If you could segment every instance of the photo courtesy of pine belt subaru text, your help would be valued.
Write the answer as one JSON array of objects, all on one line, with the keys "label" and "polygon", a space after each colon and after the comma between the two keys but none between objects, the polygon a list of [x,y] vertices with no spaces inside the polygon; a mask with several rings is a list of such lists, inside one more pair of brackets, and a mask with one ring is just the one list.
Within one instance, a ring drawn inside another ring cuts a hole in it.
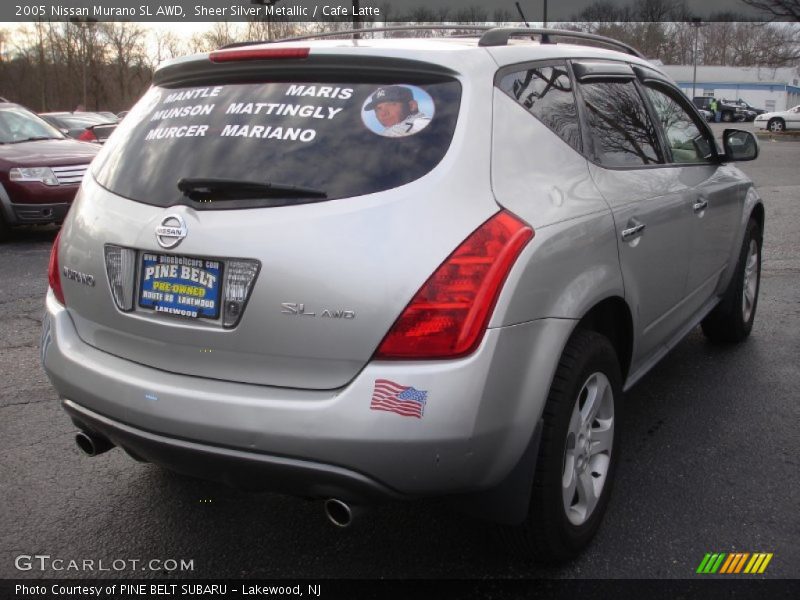
[{"label": "photo courtesy of pine belt subaru text", "polygon": [[351,35],[242,45],[166,62],[156,71],[152,86],[119,125],[92,164],[51,253],[41,360],[88,456],[118,447],[138,460],[236,486],[319,499],[329,521],[344,528],[361,509],[379,501],[445,497],[459,510],[503,524],[526,553],[552,561],[576,556],[595,535],[609,501],[618,456],[623,395],[696,325],[714,342],[743,342],[752,329],[758,299],[764,207],[752,183],[733,163],[758,158],[758,144],[751,133],[728,128],[719,143],[694,105],[662,72],[625,44],[588,34],[531,29],[478,28],[470,37],[353,39]]}]

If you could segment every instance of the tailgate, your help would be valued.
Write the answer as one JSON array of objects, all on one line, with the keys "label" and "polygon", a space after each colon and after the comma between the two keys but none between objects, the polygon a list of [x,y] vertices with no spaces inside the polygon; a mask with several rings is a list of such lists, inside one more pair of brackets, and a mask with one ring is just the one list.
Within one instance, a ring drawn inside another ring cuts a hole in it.
[{"label": "tailgate", "polygon": [[[497,210],[489,185],[492,85],[463,89],[460,81],[423,82],[397,76],[369,84],[344,81],[200,86],[151,90],[126,118],[101,153],[66,224],[62,238],[62,267],[79,275],[62,278],[67,304],[82,340],[105,351],[162,370],[224,380],[297,388],[328,389],[344,386],[363,368],[390,327],[425,280],[467,235]],[[179,179],[203,179],[279,183],[278,189],[258,194],[247,190],[195,186],[189,195],[178,190]],[[376,100],[408,102],[409,95],[428,121],[404,117],[396,123],[379,119]],[[325,197],[287,191],[290,186],[324,192]],[[97,285],[89,286],[79,274],[92,274]],[[240,303],[230,311],[228,301]]]}]

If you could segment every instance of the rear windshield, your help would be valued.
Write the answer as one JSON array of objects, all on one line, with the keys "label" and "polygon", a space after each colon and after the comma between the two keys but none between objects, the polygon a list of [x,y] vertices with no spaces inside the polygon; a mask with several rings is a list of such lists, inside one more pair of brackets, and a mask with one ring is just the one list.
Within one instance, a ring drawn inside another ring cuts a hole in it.
[{"label": "rear windshield", "polygon": [[[378,192],[403,185],[423,176],[438,164],[450,145],[459,109],[461,90],[459,82],[449,79],[433,83],[418,84],[411,82],[364,83],[270,82],[183,88],[152,87],[125,118],[92,166],[95,179],[111,192],[144,203],[161,206],[192,202],[178,188],[179,180],[220,180],[274,185],[279,190],[291,187],[314,190],[313,197],[307,198],[301,193],[288,194],[287,203],[336,199]],[[196,207],[220,209],[240,207],[241,203],[216,203]]]}]

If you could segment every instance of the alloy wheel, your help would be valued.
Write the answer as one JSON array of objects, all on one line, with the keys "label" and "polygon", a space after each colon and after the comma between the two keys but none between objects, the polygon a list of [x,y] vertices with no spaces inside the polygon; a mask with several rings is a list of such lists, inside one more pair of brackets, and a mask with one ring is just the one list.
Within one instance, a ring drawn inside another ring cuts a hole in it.
[{"label": "alloy wheel", "polygon": [[565,447],[562,480],[562,495],[564,509],[567,517],[572,524],[578,526],[586,522],[591,516],[602,493],[609,470],[614,434],[614,404],[613,389],[606,375],[599,371],[590,375],[583,385],[574,405],[569,424]]},{"label": "alloy wheel", "polygon": [[758,283],[758,245],[756,239],[751,239],[749,246],[745,264],[742,297],[742,310],[743,320],[745,323],[749,322],[752,313],[756,298]]},{"label": "alloy wheel", "polygon": [[768,125],[769,130],[773,132],[782,132],[784,129],[784,125],[782,121],[776,119],[776,120],[771,121]]}]

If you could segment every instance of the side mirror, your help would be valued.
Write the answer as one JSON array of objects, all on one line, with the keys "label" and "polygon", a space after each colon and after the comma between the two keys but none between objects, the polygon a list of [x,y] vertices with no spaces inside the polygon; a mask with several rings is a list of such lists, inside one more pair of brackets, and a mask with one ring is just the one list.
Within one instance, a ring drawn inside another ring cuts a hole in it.
[{"label": "side mirror", "polygon": [[732,161],[748,161],[755,160],[759,154],[759,148],[757,140],[752,133],[740,130],[732,129],[725,129],[722,137],[725,156],[725,160]]}]

